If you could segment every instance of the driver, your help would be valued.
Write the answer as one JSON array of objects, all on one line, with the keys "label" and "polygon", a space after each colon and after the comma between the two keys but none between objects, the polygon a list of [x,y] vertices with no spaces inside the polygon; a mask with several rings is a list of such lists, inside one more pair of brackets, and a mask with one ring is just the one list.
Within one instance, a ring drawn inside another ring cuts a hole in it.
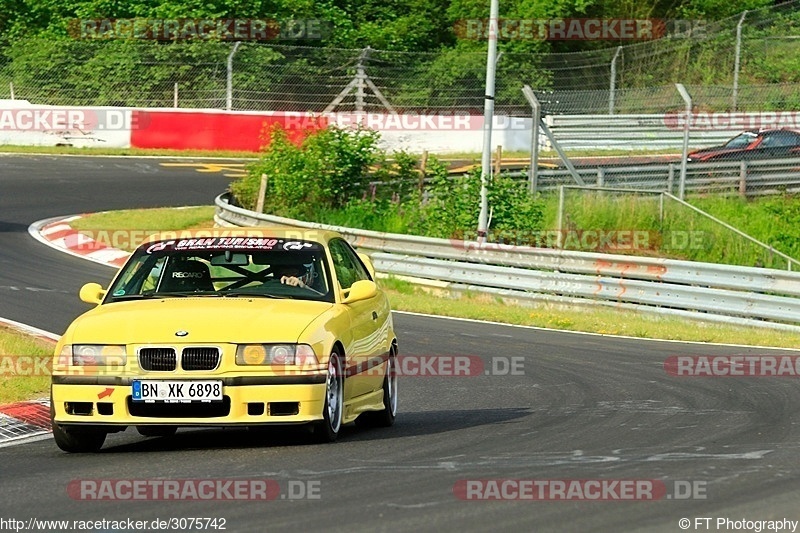
[{"label": "driver", "polygon": [[275,267],[275,279],[286,285],[300,287],[315,290],[307,284],[312,281],[312,277],[306,267],[302,265],[281,265]]}]

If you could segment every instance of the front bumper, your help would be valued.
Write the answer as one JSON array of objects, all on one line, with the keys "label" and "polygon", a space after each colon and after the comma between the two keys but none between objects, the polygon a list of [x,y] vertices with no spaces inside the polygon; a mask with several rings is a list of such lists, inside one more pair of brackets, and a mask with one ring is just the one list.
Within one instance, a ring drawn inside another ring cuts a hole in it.
[{"label": "front bumper", "polygon": [[133,402],[131,398],[131,378],[54,376],[52,387],[52,403],[55,422],[61,425],[121,426],[138,425],[219,426],[247,426],[265,424],[296,424],[322,420],[325,395],[325,374],[270,377],[256,376],[223,378],[223,402],[196,403],[155,403]]}]

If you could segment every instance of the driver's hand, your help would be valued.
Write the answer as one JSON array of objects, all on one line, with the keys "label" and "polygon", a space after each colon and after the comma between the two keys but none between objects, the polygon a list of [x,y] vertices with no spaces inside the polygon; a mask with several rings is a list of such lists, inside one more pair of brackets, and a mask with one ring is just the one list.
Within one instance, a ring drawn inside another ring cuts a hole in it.
[{"label": "driver's hand", "polygon": [[287,285],[300,287],[302,288],[306,287],[305,283],[297,277],[293,276],[281,276],[280,282]]}]

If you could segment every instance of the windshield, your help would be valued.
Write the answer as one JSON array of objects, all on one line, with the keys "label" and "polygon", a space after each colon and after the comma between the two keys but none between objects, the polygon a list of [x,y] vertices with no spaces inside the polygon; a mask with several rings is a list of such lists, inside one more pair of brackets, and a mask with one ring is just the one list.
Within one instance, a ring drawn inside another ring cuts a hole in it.
[{"label": "windshield", "polygon": [[324,249],[319,243],[306,241],[291,241],[275,238],[231,238],[214,237],[210,238],[152,242],[139,248],[117,277],[108,292],[106,302],[151,298],[173,298],[190,296],[233,297],[245,296],[334,301],[329,275],[326,267]]},{"label": "windshield", "polygon": [[745,132],[729,140],[723,147],[730,148],[742,148],[747,146],[753,142],[757,137],[756,133],[749,132]]}]

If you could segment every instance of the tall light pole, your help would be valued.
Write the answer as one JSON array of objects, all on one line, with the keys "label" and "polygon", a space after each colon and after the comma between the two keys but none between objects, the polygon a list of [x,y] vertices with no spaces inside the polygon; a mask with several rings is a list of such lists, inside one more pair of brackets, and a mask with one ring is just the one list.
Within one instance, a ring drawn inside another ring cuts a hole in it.
[{"label": "tall light pole", "polygon": [[499,6],[499,0],[491,0],[490,15],[488,31],[488,44],[484,109],[484,131],[481,173],[480,210],[477,234],[477,239],[480,244],[486,242],[488,230],[488,182],[491,176],[491,150],[495,89],[495,77],[497,50]]}]

